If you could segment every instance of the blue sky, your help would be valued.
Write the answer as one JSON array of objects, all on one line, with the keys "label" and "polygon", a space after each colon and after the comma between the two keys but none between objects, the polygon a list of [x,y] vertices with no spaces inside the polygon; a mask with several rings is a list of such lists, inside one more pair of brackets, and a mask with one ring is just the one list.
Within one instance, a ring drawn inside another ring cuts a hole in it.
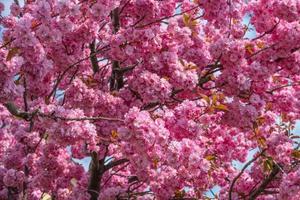
[{"label": "blue sky", "polygon": [[[9,11],[9,7],[13,1],[14,0],[0,0],[0,2],[4,4],[5,5],[5,9],[3,13],[2,11],[2,16],[4,16],[8,15]],[[1,38],[2,34],[3,29],[0,25],[0,36]]]},{"label": "blue sky", "polygon": [[[5,6],[5,10],[2,14],[3,16],[8,15],[9,11],[9,8],[10,6],[13,2],[13,0],[0,0],[0,2],[4,4]],[[22,6],[24,1],[23,0],[19,0],[19,2]]]}]

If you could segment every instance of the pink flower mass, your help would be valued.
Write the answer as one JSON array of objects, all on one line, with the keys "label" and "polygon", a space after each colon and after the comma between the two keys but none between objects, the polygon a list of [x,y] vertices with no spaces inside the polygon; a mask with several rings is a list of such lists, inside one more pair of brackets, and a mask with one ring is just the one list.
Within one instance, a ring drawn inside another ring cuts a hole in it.
[{"label": "pink flower mass", "polygon": [[[299,135],[293,131],[300,116],[300,0],[91,0],[25,0],[23,4],[16,0],[10,5],[0,3],[0,25],[3,29],[0,52],[0,200],[156,200],[205,200],[209,199],[248,200],[300,200],[300,150]],[[88,158],[89,162],[82,166],[80,160]],[[3,15],[4,10],[9,10],[11,14]],[[235,162],[243,163],[236,168]],[[249,32],[256,35],[248,38]],[[216,186],[221,189],[212,191]]]}]

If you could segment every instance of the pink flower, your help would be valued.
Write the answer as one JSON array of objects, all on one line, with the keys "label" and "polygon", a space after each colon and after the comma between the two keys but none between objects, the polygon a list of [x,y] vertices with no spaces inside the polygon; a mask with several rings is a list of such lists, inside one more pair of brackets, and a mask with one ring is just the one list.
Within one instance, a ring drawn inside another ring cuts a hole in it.
[{"label": "pink flower", "polygon": [[6,173],[4,177],[3,176],[3,181],[6,186],[11,187],[17,187],[21,186],[21,185],[25,179],[25,176],[23,171],[17,171],[13,169],[9,169]]},{"label": "pink flower", "polygon": [[252,103],[255,107],[260,108],[264,106],[265,105],[265,101],[261,99],[259,95],[255,94],[252,94],[250,97],[250,103]]},{"label": "pink flower", "polygon": [[3,3],[1,1],[0,3],[0,13],[4,11],[5,7]]},{"label": "pink flower", "polygon": [[[231,186],[232,199],[244,199],[261,190],[256,199],[300,199],[299,186],[299,159],[298,138],[294,131],[300,118],[300,52],[300,4],[299,0],[258,0],[254,1],[236,0],[171,0],[167,1],[149,0],[27,0],[25,5],[11,4],[11,14],[1,17],[0,24],[4,29],[0,52],[0,199],[19,199],[26,195],[28,199],[38,200],[47,194],[53,199],[69,200],[110,199],[202,199],[212,187],[219,186],[221,191],[216,194],[218,199],[228,199]],[[260,156],[242,171],[234,163],[241,162],[242,168],[254,156]],[[256,38],[244,38],[245,31],[256,31]],[[245,27],[243,23],[249,17],[249,27]],[[4,11],[4,4],[0,2],[0,13]],[[267,184],[261,189],[261,183]]]},{"label": "pink flower", "polygon": [[12,3],[14,4],[11,4],[10,9],[11,10],[11,14],[14,16],[19,16],[21,12],[21,10],[20,5],[19,7],[16,3]]}]

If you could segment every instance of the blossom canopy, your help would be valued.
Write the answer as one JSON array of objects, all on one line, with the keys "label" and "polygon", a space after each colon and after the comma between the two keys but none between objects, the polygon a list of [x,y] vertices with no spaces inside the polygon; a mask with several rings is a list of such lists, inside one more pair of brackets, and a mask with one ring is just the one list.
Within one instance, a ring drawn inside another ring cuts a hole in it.
[{"label": "blossom canopy", "polygon": [[[104,0],[25,0],[24,6],[15,0],[8,16],[0,16],[0,24],[4,29],[0,52],[0,199],[112,200],[117,199],[161,200],[208,199],[208,190],[214,198],[234,200],[242,199],[257,200],[286,199],[295,200],[300,199],[300,151],[299,136],[292,131],[300,117],[300,0]],[[90,157],[89,170],[85,169],[78,161]],[[245,164],[239,169],[232,164],[237,161]],[[211,189],[215,186],[220,186],[220,192],[215,194]],[[4,4],[0,2],[0,15],[4,10]],[[248,37],[250,31],[256,36]]]}]

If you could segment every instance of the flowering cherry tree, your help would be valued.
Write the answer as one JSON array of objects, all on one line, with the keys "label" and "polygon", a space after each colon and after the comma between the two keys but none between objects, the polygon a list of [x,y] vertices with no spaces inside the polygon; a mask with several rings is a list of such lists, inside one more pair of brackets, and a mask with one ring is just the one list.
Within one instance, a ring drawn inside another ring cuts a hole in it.
[{"label": "flowering cherry tree", "polygon": [[[216,185],[222,189],[214,198],[234,200],[241,199],[285,199],[293,200],[300,199],[300,163],[299,137],[292,132],[300,113],[300,0],[294,0],[70,0],[26,0],[23,6],[16,0],[10,7],[10,15],[0,17],[0,23],[5,29],[0,51],[0,199],[38,200],[43,199],[62,200],[159,199],[163,200],[198,199],[208,199],[207,192]],[[85,170],[77,161],[90,156],[89,170]],[[246,33],[255,27],[256,38],[246,38]],[[245,163],[240,170],[233,166],[233,160]],[[249,24],[244,24],[245,15],[250,18]],[[4,11],[4,5],[0,2],[0,12]],[[251,151],[254,157],[246,158]]]}]

